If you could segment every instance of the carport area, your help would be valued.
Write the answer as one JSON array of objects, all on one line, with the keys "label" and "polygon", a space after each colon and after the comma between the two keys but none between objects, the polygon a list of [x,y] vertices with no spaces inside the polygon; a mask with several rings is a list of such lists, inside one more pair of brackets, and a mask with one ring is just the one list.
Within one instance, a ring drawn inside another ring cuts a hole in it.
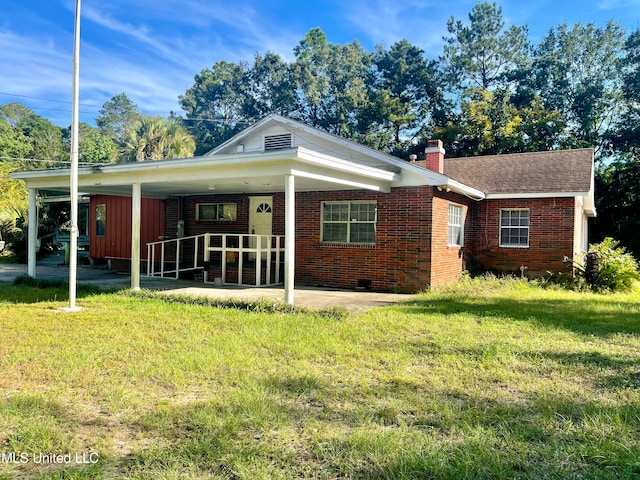
[{"label": "carport area", "polygon": [[[343,307],[353,313],[373,308],[387,306],[412,299],[412,295],[363,291],[331,289],[300,286],[296,285],[296,306],[321,309],[337,306]],[[153,277],[141,276],[140,281],[141,288],[175,294],[197,296],[206,296],[222,299],[235,299],[250,302],[266,299],[276,301],[282,301],[284,297],[284,288],[258,288],[229,286],[217,287],[199,282]],[[122,288],[129,288],[131,284],[131,276],[121,273],[99,268],[87,267],[79,267],[77,271],[77,280],[79,284],[94,284],[103,289]],[[69,266],[59,266],[60,257],[48,257],[37,263],[37,279],[50,279],[69,280]],[[0,281],[11,282],[18,276],[27,274],[27,264],[0,264]]]}]

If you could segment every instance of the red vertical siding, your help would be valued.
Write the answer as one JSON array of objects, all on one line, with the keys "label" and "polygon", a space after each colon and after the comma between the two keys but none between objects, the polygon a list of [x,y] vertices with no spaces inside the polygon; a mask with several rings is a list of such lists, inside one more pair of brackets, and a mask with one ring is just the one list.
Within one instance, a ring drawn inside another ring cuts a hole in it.
[{"label": "red vertical siding", "polygon": [[[90,257],[95,260],[109,257],[131,259],[131,197],[100,195],[93,195],[90,202]],[[143,198],[141,202],[141,258],[146,259],[147,255],[146,243],[158,240],[164,234],[164,200]],[[106,221],[105,236],[96,236],[96,208],[98,204],[106,204]]]}]

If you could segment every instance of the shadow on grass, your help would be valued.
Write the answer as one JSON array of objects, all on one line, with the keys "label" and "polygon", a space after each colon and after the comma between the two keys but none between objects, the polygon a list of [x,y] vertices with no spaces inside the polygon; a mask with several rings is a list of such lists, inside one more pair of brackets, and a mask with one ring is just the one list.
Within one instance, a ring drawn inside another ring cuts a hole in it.
[{"label": "shadow on grass", "polygon": [[402,313],[411,315],[422,314],[437,314],[444,315],[469,314],[478,317],[479,323],[484,318],[502,318],[536,324],[542,326],[568,330],[585,335],[605,336],[621,333],[640,334],[640,304],[629,301],[621,301],[603,296],[589,296],[575,301],[554,299],[539,299],[483,298],[451,295],[447,296],[428,297],[397,305],[397,309]]},{"label": "shadow on grass", "polygon": [[640,416],[636,405],[607,406],[594,403],[575,402],[570,398],[550,395],[525,401],[489,400],[437,392],[423,392],[431,399],[419,409],[398,410],[394,417],[380,415],[376,399],[357,387],[351,390],[348,400],[332,397],[333,387],[313,376],[267,377],[250,392],[232,394],[234,399],[203,400],[184,405],[165,406],[139,419],[138,426],[156,445],[139,450],[125,460],[123,467],[130,478],[151,478],[177,471],[197,477],[207,475],[213,478],[338,478],[362,479],[555,478],[628,479],[637,478],[640,449],[637,434],[640,429]]},{"label": "shadow on grass", "polygon": [[[69,299],[69,282],[62,280],[36,279],[25,275],[16,278],[13,282],[0,282],[0,302],[30,304],[42,302],[57,301],[65,301]],[[77,284],[77,298],[83,298],[96,295],[112,293],[120,289],[103,290],[98,285],[84,284]]]}]

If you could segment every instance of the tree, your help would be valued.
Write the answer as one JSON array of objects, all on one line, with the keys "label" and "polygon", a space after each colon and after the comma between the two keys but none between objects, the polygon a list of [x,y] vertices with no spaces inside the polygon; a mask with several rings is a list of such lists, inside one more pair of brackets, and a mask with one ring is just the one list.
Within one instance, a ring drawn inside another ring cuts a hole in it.
[{"label": "tree", "polygon": [[456,122],[450,122],[443,128],[436,128],[437,136],[448,140],[447,149],[452,156],[464,156],[506,153],[519,150],[520,144],[520,129],[523,121],[519,111],[510,103],[509,91],[502,89],[494,92],[476,87],[470,87],[466,93],[467,99],[461,102],[461,112]]},{"label": "tree", "polygon": [[[359,119],[361,130],[370,135],[373,129],[376,138],[373,146],[403,156],[416,136],[433,127],[434,121],[439,115],[444,103],[444,95],[436,61],[427,62],[423,51],[406,40],[401,40],[387,50],[377,45],[373,60],[373,68],[368,82],[371,101],[369,107],[364,110]],[[372,143],[370,138],[367,143]]]},{"label": "tree", "polygon": [[532,65],[521,72],[519,89],[534,91],[543,101],[547,111],[557,111],[565,125],[564,130],[558,134],[554,147],[561,148],[595,147],[598,155],[610,151],[609,140],[614,120],[619,112],[621,85],[620,63],[624,33],[618,24],[609,21],[604,29],[591,23],[586,25],[577,24],[570,28],[565,24],[551,28],[540,44],[534,49]]},{"label": "tree", "polygon": [[195,83],[179,99],[180,103],[186,114],[185,124],[196,140],[197,147],[196,154],[204,153],[236,134],[246,126],[247,120],[245,113],[247,109],[247,90],[249,83],[247,67],[244,63],[230,63],[223,60],[213,65],[213,69],[204,69],[194,77]]},{"label": "tree", "polygon": [[105,102],[99,112],[101,114],[95,119],[96,123],[102,134],[109,136],[122,146],[128,137],[134,123],[140,115],[138,107],[125,93],[121,93],[114,96],[109,100]]},{"label": "tree", "polygon": [[28,205],[28,192],[23,181],[13,179],[8,175],[13,171],[18,170],[22,168],[22,162],[12,160],[2,159],[0,163],[0,223],[14,219],[22,212],[26,212]]},{"label": "tree", "polygon": [[621,100],[621,111],[612,129],[610,137],[612,152],[617,156],[614,162],[600,166],[596,173],[596,195],[598,214],[593,226],[593,237],[598,241],[611,235],[622,242],[636,257],[640,257],[640,238],[638,234],[640,227],[640,218],[637,214],[640,210],[640,30],[635,30],[626,40],[624,46],[624,54],[620,63],[620,69],[622,73]]},{"label": "tree", "polygon": [[612,132],[611,139],[615,151],[625,154],[631,154],[634,161],[640,161],[640,28],[628,36],[624,46],[624,55],[621,61],[622,79],[622,111]]},{"label": "tree", "polygon": [[126,143],[126,149],[130,159],[140,162],[148,159],[156,160],[191,157],[195,149],[195,140],[176,119],[170,119],[166,121],[157,116],[141,115],[133,125]]},{"label": "tree", "polygon": [[80,123],[79,128],[79,161],[83,163],[117,163],[120,152],[118,146],[112,138],[112,137],[102,134],[98,128],[94,128],[85,123]]},{"label": "tree", "polygon": [[597,242],[607,237],[613,237],[618,240],[637,257],[640,257],[640,238],[638,234],[640,227],[640,218],[638,214],[640,206],[640,161],[624,159],[612,163],[606,166],[601,165],[596,174],[596,195],[598,215],[593,224],[591,235]]},{"label": "tree", "polygon": [[3,111],[1,106],[0,109],[0,157],[17,158],[25,158],[30,154],[31,148],[30,141],[21,130],[13,128],[11,124],[3,116]]},{"label": "tree", "polygon": [[263,55],[255,54],[253,66],[248,70],[246,78],[248,82],[246,90],[247,96],[244,111],[245,119],[259,119],[271,113],[275,113],[286,116],[290,114],[295,108],[296,103],[295,86],[291,67],[277,54],[270,51]]},{"label": "tree", "polygon": [[[62,129],[56,126],[48,120],[36,114],[28,108],[16,102],[0,106],[0,123],[4,123],[3,129],[6,134],[2,136],[8,142],[2,148],[8,151],[12,150],[16,153],[20,153],[19,157],[40,160],[39,167],[48,166],[54,166],[51,162],[68,160],[68,154],[62,142]],[[12,134],[8,129],[13,130]]]},{"label": "tree", "polygon": [[293,73],[298,94],[297,107],[293,114],[295,118],[307,124],[348,138],[352,136],[357,129],[358,115],[367,105],[368,98],[365,86],[365,77],[370,65],[370,57],[357,41],[344,45],[328,44],[324,33],[320,28],[310,30],[294,51],[296,59],[293,65]]},{"label": "tree", "polygon": [[448,20],[447,27],[450,37],[444,37],[445,42],[443,61],[451,83],[455,89],[463,89],[470,86],[475,86],[486,90],[491,89],[504,81],[507,73],[514,70],[521,64],[526,62],[529,48],[527,27],[512,26],[504,32],[504,21],[502,17],[502,7],[483,2],[475,5],[469,15],[470,25],[466,25],[452,17]]}]

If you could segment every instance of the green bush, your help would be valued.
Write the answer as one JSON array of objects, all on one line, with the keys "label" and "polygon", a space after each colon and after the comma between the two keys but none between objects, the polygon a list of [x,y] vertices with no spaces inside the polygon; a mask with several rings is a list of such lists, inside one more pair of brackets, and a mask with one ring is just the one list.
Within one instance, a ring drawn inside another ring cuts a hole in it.
[{"label": "green bush", "polygon": [[[606,292],[627,291],[632,289],[634,282],[640,279],[640,273],[636,259],[622,247],[619,246],[619,242],[607,236],[602,242],[595,244],[591,244],[589,250],[598,253],[599,259],[599,266],[592,278],[588,278],[589,287],[594,291],[601,292]],[[585,267],[578,270],[578,274],[585,278],[586,271]]]},{"label": "green bush", "polygon": [[27,230],[26,221],[22,216],[12,221],[3,222],[2,229],[2,234],[6,244],[5,248],[13,254],[17,263],[27,263]]}]

